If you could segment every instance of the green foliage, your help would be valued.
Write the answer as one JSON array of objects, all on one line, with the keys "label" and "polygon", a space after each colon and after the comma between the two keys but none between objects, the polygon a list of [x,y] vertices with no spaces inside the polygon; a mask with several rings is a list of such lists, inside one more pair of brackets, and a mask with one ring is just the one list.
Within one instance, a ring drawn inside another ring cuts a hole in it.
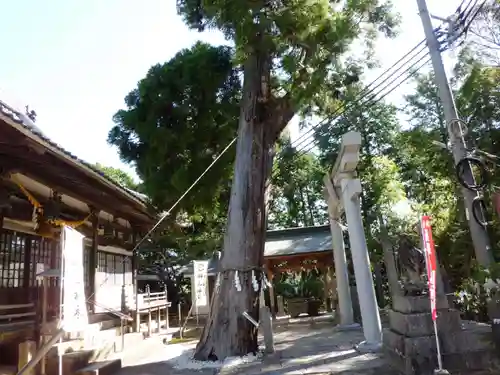
[{"label": "green foliage", "polygon": [[282,275],[282,279],[275,284],[275,290],[277,294],[289,299],[296,298],[321,298],[324,286],[321,280],[318,272],[314,270],[308,273],[304,271],[299,274],[292,274],[294,275],[286,274]]},{"label": "green foliage", "polygon": [[[181,51],[166,63],[153,66],[145,78],[139,82],[137,88],[130,92],[125,99],[126,109],[118,111],[114,117],[115,125],[109,133],[109,142],[117,147],[123,160],[136,166],[137,173],[144,182],[144,190],[158,208],[167,209],[178,199],[209,165],[235,135],[239,111],[238,104],[241,90],[238,74],[232,64],[232,51],[226,47],[213,47],[203,43],[197,43],[190,49]],[[186,212],[199,220],[204,219],[206,214],[215,215],[224,214],[227,209],[226,204],[234,152],[228,152],[211,170],[189,195],[184,198],[177,210]]]},{"label": "green foliage", "polygon": [[[109,143],[117,147],[122,160],[135,166],[137,173],[143,181],[142,188],[159,210],[168,210],[211,163],[235,135],[238,121],[241,87],[237,70],[232,66],[233,51],[226,47],[215,47],[202,43],[197,43],[190,49],[182,50],[169,61],[152,67],[147,74],[125,98],[126,109],[119,110],[114,117],[115,125],[109,133]],[[156,232],[150,248],[141,250],[141,267],[165,274],[172,280],[177,278],[175,270],[193,259],[204,259],[220,248],[228,201],[234,149],[226,153],[184,199],[176,207],[164,224],[162,231]]]},{"label": "green foliage", "polygon": [[116,168],[112,167],[105,166],[99,163],[95,163],[95,167],[102,172],[109,178],[113,180],[116,183],[122,186],[135,191],[140,191],[140,185],[135,182],[132,176],[121,170]]},{"label": "green foliage", "polygon": [[322,193],[324,185],[323,178],[325,171],[321,166],[318,159],[314,154],[299,152],[292,145],[288,136],[284,136],[279,140],[271,181],[272,186],[268,217],[268,225],[272,229],[321,225],[327,222],[326,206]]},{"label": "green foliage", "polygon": [[380,32],[388,36],[393,36],[395,27],[400,19],[391,12],[391,3],[382,3],[376,0],[350,1],[332,4],[326,0],[318,0],[310,1],[300,0],[264,2],[251,0],[236,2],[232,0],[177,0],[178,11],[190,27],[200,30],[207,28],[217,28],[235,43],[238,62],[244,63],[249,55],[262,54],[266,61],[273,61],[272,67],[275,96],[282,97],[287,93],[287,98],[292,100],[297,110],[308,110],[327,107],[338,100],[330,94],[359,80],[360,66],[367,62],[353,59],[342,59],[356,39],[363,39],[367,54],[371,54],[374,40]]},{"label": "green foliage", "polygon": [[463,281],[456,293],[458,306],[466,319],[487,322],[490,320],[489,313],[489,304],[494,303],[498,304],[500,295],[500,264],[494,264],[488,269],[482,268],[478,266],[474,268],[471,276]]},{"label": "green foliage", "polygon": [[[345,112],[331,120],[314,133],[318,148],[310,152],[299,151],[285,135],[277,142],[271,184],[268,225],[277,228],[325,224],[328,220],[323,194],[323,176],[332,166],[338,153],[342,135],[351,130],[360,131],[363,140],[361,160],[357,171],[363,185],[362,210],[371,261],[381,260],[380,220],[387,226],[390,241],[394,244],[402,233],[416,238],[415,223],[422,213],[430,214],[436,248],[453,286],[464,292],[462,306],[464,313],[484,320],[488,293],[484,288],[485,275],[475,269],[474,254],[451,153],[437,146],[435,142],[448,143],[448,134],[433,74],[416,74],[414,88],[399,111],[392,103],[382,102],[360,107],[357,99],[362,89],[359,80],[364,68],[373,66],[373,43],[379,32],[392,37],[397,20],[388,4],[373,0],[334,2],[323,0],[258,1],[200,0],[177,0],[178,10],[189,26],[197,29],[218,28],[234,45],[234,50],[199,43],[189,50],[183,50],[167,63],[155,65],[126,99],[127,108],[115,114],[116,125],[109,134],[109,142],[118,147],[123,160],[136,166],[145,191],[159,208],[169,208],[235,135],[242,102],[241,70],[245,78],[270,82],[269,94],[265,85],[259,85],[259,105],[264,107],[266,127],[282,121],[286,109],[293,115],[300,115],[303,124],[307,124],[313,115],[328,116],[343,108]],[[500,149],[500,74],[496,50],[491,48],[500,29],[494,7],[486,9],[471,27],[474,33],[459,52],[452,85],[460,115],[468,124],[467,145],[497,155]],[[156,239],[157,249],[142,260],[145,265],[158,264],[172,266],[205,256],[220,248],[227,213],[234,152],[229,152],[180,204],[172,218],[182,218],[190,225],[178,226],[171,219],[167,233]],[[291,279],[276,284],[277,292],[287,296],[317,295],[318,282]],[[490,177],[486,198],[500,185],[500,174],[495,163],[489,163]],[[366,48],[364,56],[355,58],[350,49],[354,41],[361,39]],[[500,224],[497,219],[490,229],[494,251],[498,251]],[[247,75],[257,55],[262,63],[258,74]]]}]

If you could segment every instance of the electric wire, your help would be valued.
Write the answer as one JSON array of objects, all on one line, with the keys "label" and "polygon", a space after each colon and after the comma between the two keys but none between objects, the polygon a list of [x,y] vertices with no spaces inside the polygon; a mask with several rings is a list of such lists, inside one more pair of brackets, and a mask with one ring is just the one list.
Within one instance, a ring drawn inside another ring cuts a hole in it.
[{"label": "electric wire", "polygon": [[[215,164],[229,149],[236,141],[238,137],[235,137],[223,150],[213,161],[207,168],[190,186],[179,198],[172,206],[158,221],[139,241],[134,247],[131,251],[133,255],[139,248],[142,245],[170,214],[172,211],[182,200],[197,184]],[[87,302],[91,301],[91,299],[95,294],[98,288],[100,288],[106,283],[109,278],[108,275],[105,279],[93,293],[87,298]],[[424,40],[411,50],[410,53],[415,49],[422,43],[426,41]],[[313,130],[319,127],[321,122],[313,127]],[[403,58],[399,60],[394,64],[396,64],[407,56],[403,56]],[[128,256],[121,262],[124,263]]]},{"label": "electric wire", "polygon": [[[236,136],[219,154],[211,163],[195,180],[185,191],[174,203],[161,217],[157,222],[137,243],[132,250],[133,255],[139,248],[153,233],[170,214],[184,198],[198,183],[209,171],[217,162],[231,147],[237,140]],[[87,301],[91,301],[91,298],[96,294],[97,288],[87,299]],[[109,275],[99,286],[99,288],[103,286],[107,281],[109,277]],[[126,258],[121,262],[124,263]]]},{"label": "electric wire", "polygon": [[[411,66],[406,69],[405,71],[400,74],[381,90],[375,95],[382,93],[381,92],[405,74],[408,74],[403,79],[394,86],[377,98],[376,99],[374,95],[367,100],[359,105],[365,107],[372,106],[376,104],[385,98],[409,79],[419,72],[422,68],[430,62],[430,58],[427,53]],[[297,158],[308,153],[314,148],[319,141],[313,138],[311,141],[302,148],[297,150]],[[345,110],[335,118],[329,120],[331,121],[335,120],[345,114]],[[428,57],[423,63],[416,67],[417,64],[426,58]]]},{"label": "electric wire", "polygon": [[[384,71],[384,72],[361,91],[360,95],[366,94],[370,93],[373,89],[369,90],[368,93],[364,93],[367,89],[380,79],[392,69],[405,59],[421,45],[424,44],[424,50],[426,47],[426,40],[425,38],[409,51],[401,58],[397,61],[390,67]],[[462,7],[466,0],[462,0],[461,4],[457,7],[454,13],[457,17],[457,19],[461,19],[464,21],[469,15],[476,5],[479,0],[475,0],[474,6],[471,6],[473,0],[470,0],[468,5],[462,11]],[[308,134],[323,123],[328,121],[328,119],[322,121],[318,124],[309,129],[306,133],[302,134],[295,142],[292,142],[292,147],[296,148],[301,145],[304,141],[304,139],[299,143],[298,142],[301,138],[309,138]],[[444,23],[434,29],[434,33],[437,37],[440,44],[442,45],[444,41],[440,41],[439,38],[443,36],[442,30]],[[462,29],[461,33],[457,38],[466,33],[466,29]],[[464,17],[462,17],[467,10],[470,12]],[[396,72],[399,70],[403,67],[399,67]],[[443,48],[444,50],[450,46]],[[487,1],[484,1],[483,5]],[[421,52],[421,49],[417,54]]]},{"label": "electric wire", "polygon": [[[212,162],[207,168],[190,186],[178,199],[170,208],[158,221],[138,242],[131,251],[133,255],[139,248],[157,229],[161,224],[170,214],[173,210],[184,198],[197,184],[206,174],[213,166],[229,149],[236,141],[238,137],[235,137]],[[408,52],[410,53],[417,49],[426,40],[423,40]],[[96,287],[96,291],[90,294],[86,301],[91,302],[92,297],[96,294],[97,289]],[[106,277],[104,281],[100,284],[98,288],[102,287],[107,281],[109,277]],[[403,60],[408,55],[405,55],[399,60],[394,65]],[[372,84],[381,78],[379,77],[371,83]],[[121,262],[124,263],[126,258]],[[424,47],[419,53],[426,47]]]},{"label": "electric wire", "polygon": [[[425,39],[424,39],[415,46],[404,55],[390,67],[388,68],[375,79],[371,82],[365,87],[361,90],[357,97],[359,99],[373,92],[380,84],[372,88],[369,88],[372,86],[395,67],[400,63],[406,59],[420,46],[423,47],[416,53],[417,55],[427,48],[425,45]],[[309,138],[308,134],[312,132],[316,128],[312,127],[302,134],[292,143],[293,147],[299,147],[303,142]],[[342,110],[342,105],[339,105],[331,116],[335,115],[335,112]],[[389,75],[388,79],[396,72],[400,70],[404,65]],[[410,60],[414,58],[416,56],[411,56]],[[321,122],[328,121],[326,120],[322,120]]]},{"label": "electric wire", "polygon": [[485,0],[478,6],[477,7],[478,0],[476,0],[474,6],[472,6],[469,12],[465,18],[463,19],[466,20],[474,10],[475,9],[474,13],[466,25],[464,25],[464,35],[466,35],[472,23],[478,15],[479,15],[483,8],[486,4],[486,0]]},{"label": "electric wire", "polygon": [[[474,148],[466,149],[467,155],[458,161],[455,166],[455,171],[457,180],[464,188],[477,194],[474,198],[471,204],[471,209],[474,220],[485,229],[489,224],[487,214],[487,208],[483,192],[489,182],[489,178],[486,165],[482,159],[474,155],[478,153]],[[478,0],[471,6],[473,0],[471,0],[466,9],[461,13],[462,33],[466,37],[469,29],[472,23],[486,4],[485,0],[477,7]],[[458,118],[449,125],[458,124],[460,133],[459,136],[463,139],[467,131],[467,124]],[[477,182],[473,172],[473,168],[477,169],[479,176],[479,182]],[[470,182],[466,176],[466,171],[470,171]],[[468,10],[467,15],[464,14]]]},{"label": "electric wire", "polygon": [[[334,120],[339,118],[347,112],[355,108],[368,105],[381,93],[395,82],[414,68],[424,58],[430,54],[427,52],[416,61],[397,76],[387,83],[386,84],[388,78],[392,78],[393,73],[381,83],[365,93],[365,89],[361,91],[363,94],[359,95],[354,99],[350,101],[348,105],[339,105],[331,115],[310,127],[306,133],[314,132],[296,145],[297,142],[292,142],[291,146],[296,149],[295,157],[299,157],[309,152],[311,148],[310,145],[316,143],[315,135],[315,131],[326,125],[331,124]],[[397,84],[384,95],[371,104],[374,104],[392,92],[410,77],[408,77]],[[385,84],[380,90],[379,87],[385,83]],[[377,89],[379,89],[376,93],[372,92]],[[368,98],[367,94],[371,94]],[[298,146],[303,145],[302,148]],[[308,147],[308,150],[304,152]],[[277,159],[278,162],[281,159]],[[275,166],[276,169],[277,162]]]}]

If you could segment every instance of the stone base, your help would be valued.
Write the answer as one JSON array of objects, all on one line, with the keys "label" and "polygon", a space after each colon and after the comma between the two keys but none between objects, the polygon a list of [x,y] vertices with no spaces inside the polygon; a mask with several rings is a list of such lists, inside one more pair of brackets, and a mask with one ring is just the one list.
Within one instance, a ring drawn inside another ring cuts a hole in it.
[{"label": "stone base", "polygon": [[364,341],[355,346],[356,351],[363,354],[372,353],[377,353],[382,351],[383,347],[382,342],[378,343],[369,343],[365,341]]},{"label": "stone base", "polygon": [[[428,313],[430,310],[430,302],[428,296],[404,296],[396,295],[392,297],[392,310],[406,314],[415,313]],[[445,296],[438,296],[436,299],[436,305],[438,310],[446,310],[450,308],[448,300]]]},{"label": "stone base", "polygon": [[361,328],[361,325],[357,323],[353,323],[351,324],[341,325],[337,325],[336,328],[337,330],[342,331],[357,330]]},{"label": "stone base", "polygon": [[[434,334],[434,326],[430,312],[409,313],[405,313],[393,310],[388,311],[389,321],[389,325],[391,329],[405,336],[412,336],[416,337],[425,336],[429,336]],[[451,332],[456,332],[461,330],[461,319],[459,311],[448,309],[446,310],[438,310],[438,323],[437,327],[439,333],[447,334]]]},{"label": "stone base", "polygon": [[[433,322],[431,317],[429,301],[427,296],[394,296],[393,301],[393,309],[389,311],[389,323],[390,329],[384,331],[383,340],[383,348],[389,363],[404,375],[421,375],[438,374],[437,345]],[[439,346],[442,354],[443,368],[453,374],[464,374],[471,375],[476,371],[489,370],[495,360],[494,347],[492,341],[491,326],[469,322],[462,322],[458,311],[450,309],[446,298],[442,296],[437,298],[438,317],[437,326]]]},{"label": "stone base", "polygon": [[[443,368],[447,370],[452,374],[465,374],[470,375],[477,371],[489,370],[496,361],[496,355],[491,340],[491,329],[489,333],[486,325],[469,325],[465,329],[447,334],[445,338],[441,334],[439,340],[442,353]],[[395,331],[389,329],[384,331],[383,339],[384,353],[392,366],[405,375],[422,375],[433,374],[438,367],[436,341],[435,336],[406,337]]]}]

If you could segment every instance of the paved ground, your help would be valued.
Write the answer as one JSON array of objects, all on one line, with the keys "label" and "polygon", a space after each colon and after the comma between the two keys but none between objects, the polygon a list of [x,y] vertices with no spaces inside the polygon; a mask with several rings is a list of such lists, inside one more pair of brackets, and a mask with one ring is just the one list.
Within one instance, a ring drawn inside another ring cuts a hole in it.
[{"label": "paved ground", "polygon": [[189,357],[195,344],[185,344],[163,345],[158,338],[149,339],[135,351],[124,358],[124,369],[117,375],[163,375],[167,374],[176,375],[212,375],[216,374],[225,375],[279,375],[319,374],[368,375],[376,374],[393,375],[381,356],[370,354],[359,354],[353,349],[354,345],[362,341],[363,336],[361,330],[339,331],[329,324],[322,324],[313,326],[289,327],[285,330],[275,333],[275,353],[248,363],[241,363],[233,367],[221,366],[206,368],[203,364],[190,361]]}]

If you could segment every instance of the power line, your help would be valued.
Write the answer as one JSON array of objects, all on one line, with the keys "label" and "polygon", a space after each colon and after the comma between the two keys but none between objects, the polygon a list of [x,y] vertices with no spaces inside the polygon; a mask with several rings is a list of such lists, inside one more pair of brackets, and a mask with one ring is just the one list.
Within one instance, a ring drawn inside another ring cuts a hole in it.
[{"label": "power line", "polygon": [[[393,76],[392,74],[382,82],[370,90],[368,92],[373,94],[365,100],[367,94],[358,95],[356,99],[350,101],[350,105],[346,106],[339,106],[332,115],[311,127],[308,132],[314,131],[326,124],[338,118],[348,111],[358,106],[363,106],[375,104],[387,96],[403,83],[415,74],[416,72],[412,73],[380,97],[374,101],[375,97],[390,86],[404,75],[411,71],[420,62],[429,55],[427,52],[398,75],[387,83],[387,79]],[[306,140],[311,140],[302,147],[297,149],[297,146],[291,145],[298,151],[291,157],[299,157],[308,153],[318,141],[314,139],[314,132],[311,136],[307,137]],[[375,93],[372,92],[384,83],[386,83],[382,88]],[[421,69],[429,60],[428,60],[416,69],[417,71]],[[409,54],[416,49],[422,42],[410,50]],[[408,54],[404,55],[398,62],[404,59]],[[303,140],[300,144],[304,144]],[[275,168],[277,168],[277,164],[275,164]],[[422,50],[426,48],[425,45]],[[362,93],[366,91],[365,88]],[[379,79],[379,76],[375,81]],[[393,66],[397,64],[396,62]]]},{"label": "power line", "polygon": [[[380,84],[364,93],[364,92],[384,75],[406,58],[422,44],[423,44],[427,41],[424,39],[414,47],[395,63],[367,86],[363,89],[358,97],[358,100],[364,97],[375,89],[380,86]],[[299,143],[295,144],[299,140],[326,123],[332,121],[332,116],[336,115],[340,116],[348,109],[346,108],[341,112],[343,106],[339,106],[334,113],[327,118],[321,121],[317,124],[313,126],[305,133],[298,138],[291,146],[296,148],[304,143],[304,141],[312,137],[308,136]],[[463,0],[455,12],[462,21],[465,21],[477,4],[478,0],[475,0],[474,5],[470,6],[474,0],[470,0],[468,4],[463,11],[461,8],[465,2],[465,0]],[[457,38],[466,34],[468,28],[473,20],[479,13],[479,12],[486,2],[485,0],[483,2],[468,24],[467,27],[463,28]],[[312,143],[313,145],[300,155],[296,154],[293,155],[300,156],[307,153],[313,148],[316,141],[313,139],[306,144],[306,146],[298,150],[299,152],[304,150]],[[415,74],[414,72],[406,78],[383,96],[377,100],[374,104],[382,99]],[[376,95],[386,88],[397,79],[407,72],[412,69],[411,67],[394,79],[376,94],[372,95],[371,100]],[[434,29],[434,33],[438,35],[438,39],[444,35],[441,33],[443,24]],[[430,61],[428,60],[420,66],[417,70],[418,71]],[[386,79],[390,78],[393,74],[400,70],[403,66],[401,66]],[[426,56],[428,56],[428,51],[425,56],[420,58],[417,63],[421,61]],[[468,9],[469,11],[465,17],[461,17]],[[424,47],[415,55],[417,55],[424,49],[426,49],[426,44]],[[414,58],[414,55],[410,60]]]},{"label": "power line", "polygon": [[[229,149],[236,141],[238,137],[235,137],[223,150],[213,161],[188,188],[171,207],[158,221],[140,240],[133,248],[132,253],[135,253],[139,248],[151,235],[161,224],[170,214],[172,211],[181,201],[197,184],[215,164]],[[365,89],[366,89],[371,85],[378,80],[384,75],[391,69],[404,59],[425,41],[422,41],[399,60],[391,67],[385,71]],[[108,275],[98,288],[100,288],[105,284],[109,278]],[[86,299],[89,301],[91,297],[95,296],[96,290]],[[318,124],[312,128],[313,130],[320,126],[323,121]],[[373,89],[365,94],[366,95],[373,91]],[[126,258],[121,262],[124,263]]]},{"label": "power line", "polygon": [[[157,222],[140,240],[133,248],[132,253],[136,252],[144,241],[146,241],[151,235],[161,224],[170,214],[174,209],[208,172],[217,162],[231,147],[236,141],[238,137],[235,137],[219,154],[212,162],[185,191],[175,202],[162,216]],[[94,291],[87,299],[88,302],[95,295],[96,291]],[[103,282],[99,286],[99,288],[105,284],[109,278],[108,275]],[[126,258],[121,262],[124,263]]]},{"label": "power line", "polygon": [[[409,75],[406,76],[403,80],[393,87],[388,91],[378,98],[377,98],[370,103],[367,103],[374,98],[373,97],[365,102],[360,104],[365,107],[368,106],[372,106],[376,104],[382,100],[390,94],[397,88],[405,82],[412,77],[421,69],[430,62],[430,58],[427,53],[419,59],[415,64],[410,67],[406,71],[399,75],[396,79],[401,77],[405,73],[411,71]],[[298,156],[304,155],[310,152],[315,146],[318,140],[313,138],[306,146],[298,150],[297,149]],[[415,67],[418,63],[422,61],[426,57],[428,57],[424,62],[417,67]],[[343,111],[337,118],[344,114]]]},{"label": "power line", "polygon": [[[371,93],[381,85],[379,84],[372,88],[369,88],[372,86],[401,62],[408,58],[419,46],[423,47],[415,54],[417,55],[426,49],[425,43],[425,39],[424,39],[410,50],[390,67],[387,69],[360,91],[360,92],[357,96],[358,99]],[[292,143],[293,147],[297,147],[301,145],[306,140],[311,136],[306,136],[315,129],[314,125],[313,127],[303,134],[296,140]],[[342,109],[342,105],[339,105],[331,116],[335,115],[339,111]],[[392,77],[391,76],[405,66],[403,65],[385,79]],[[411,56],[410,60],[414,58],[416,56]],[[329,120],[322,120],[321,123],[322,123]],[[382,83],[386,82],[384,80]]]}]

